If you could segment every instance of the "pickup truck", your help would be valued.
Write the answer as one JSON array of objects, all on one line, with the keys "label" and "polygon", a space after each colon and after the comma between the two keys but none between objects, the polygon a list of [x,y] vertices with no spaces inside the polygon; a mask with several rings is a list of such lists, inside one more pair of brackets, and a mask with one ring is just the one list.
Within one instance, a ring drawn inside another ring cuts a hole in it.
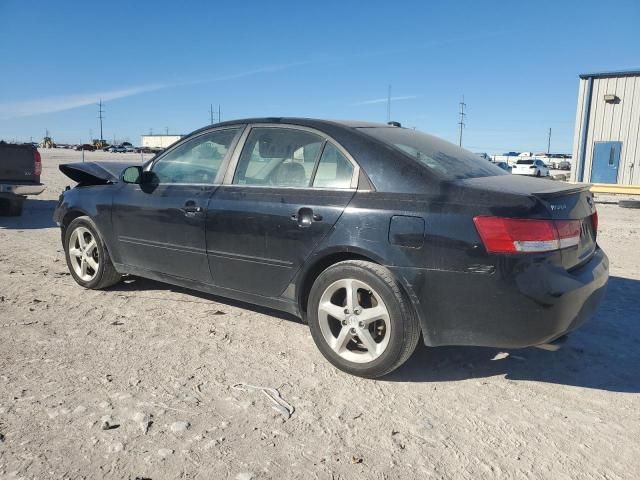
[{"label": "pickup truck", "polygon": [[41,157],[36,147],[30,144],[10,144],[0,141],[0,215],[21,216],[24,201],[27,195],[37,195],[43,192],[46,187],[39,181],[42,169]]}]

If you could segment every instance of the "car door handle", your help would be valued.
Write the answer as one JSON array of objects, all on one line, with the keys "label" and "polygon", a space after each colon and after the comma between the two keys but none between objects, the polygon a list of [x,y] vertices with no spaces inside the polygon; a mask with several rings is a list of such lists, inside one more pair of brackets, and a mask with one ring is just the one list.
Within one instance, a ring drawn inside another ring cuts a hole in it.
[{"label": "car door handle", "polygon": [[196,201],[189,200],[191,201],[187,201],[182,209],[183,212],[188,215],[197,213],[201,213],[203,211],[202,207],[198,206],[195,202]]},{"label": "car door handle", "polygon": [[323,217],[318,214],[314,214],[312,209],[308,207],[302,207],[296,212],[291,215],[291,220],[297,222],[298,226],[303,228],[311,226],[313,221],[321,221]]},{"label": "car door handle", "polygon": [[182,210],[186,213],[198,213],[202,212],[202,207],[196,206],[185,206]]}]

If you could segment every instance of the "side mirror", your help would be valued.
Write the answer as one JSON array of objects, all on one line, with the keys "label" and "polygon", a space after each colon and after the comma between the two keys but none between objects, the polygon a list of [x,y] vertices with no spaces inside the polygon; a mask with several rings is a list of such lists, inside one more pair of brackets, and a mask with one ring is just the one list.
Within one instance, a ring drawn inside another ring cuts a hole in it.
[{"label": "side mirror", "polygon": [[138,166],[127,167],[122,173],[121,176],[123,182],[133,184],[140,184],[143,176],[143,172],[142,167]]}]

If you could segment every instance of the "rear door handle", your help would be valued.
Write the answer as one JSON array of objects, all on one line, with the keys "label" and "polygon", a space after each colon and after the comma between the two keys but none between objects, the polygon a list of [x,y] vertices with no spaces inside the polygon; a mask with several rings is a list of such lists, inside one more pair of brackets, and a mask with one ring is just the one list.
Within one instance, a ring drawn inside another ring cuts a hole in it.
[{"label": "rear door handle", "polygon": [[196,205],[195,201],[189,200],[191,201],[187,201],[182,209],[184,213],[188,215],[191,214],[200,213],[203,211],[202,207]]},{"label": "rear door handle", "polygon": [[295,213],[291,214],[291,220],[296,221],[299,227],[305,228],[311,226],[313,221],[321,221],[323,217],[318,214],[314,214],[312,209],[308,207],[302,207]]}]

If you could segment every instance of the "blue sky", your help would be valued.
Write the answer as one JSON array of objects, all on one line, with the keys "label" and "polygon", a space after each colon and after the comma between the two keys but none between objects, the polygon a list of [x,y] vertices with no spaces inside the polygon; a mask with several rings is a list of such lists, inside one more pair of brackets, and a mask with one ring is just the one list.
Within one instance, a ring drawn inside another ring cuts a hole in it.
[{"label": "blue sky", "polygon": [[579,72],[640,68],[640,1],[495,1],[322,1],[170,2],[156,1],[60,1],[0,0],[0,139],[39,140],[47,128],[58,142],[85,142],[98,135],[97,100],[103,98],[105,111],[104,138],[140,142],[140,135],[150,131],[186,133],[209,123],[209,104],[221,104],[223,120],[256,116],[299,116],[386,121],[387,87],[392,84],[392,119],[457,143],[458,103],[464,93],[468,113],[463,143],[469,150],[496,153],[511,150],[546,151],[547,129],[553,128],[552,151],[571,152]]}]

